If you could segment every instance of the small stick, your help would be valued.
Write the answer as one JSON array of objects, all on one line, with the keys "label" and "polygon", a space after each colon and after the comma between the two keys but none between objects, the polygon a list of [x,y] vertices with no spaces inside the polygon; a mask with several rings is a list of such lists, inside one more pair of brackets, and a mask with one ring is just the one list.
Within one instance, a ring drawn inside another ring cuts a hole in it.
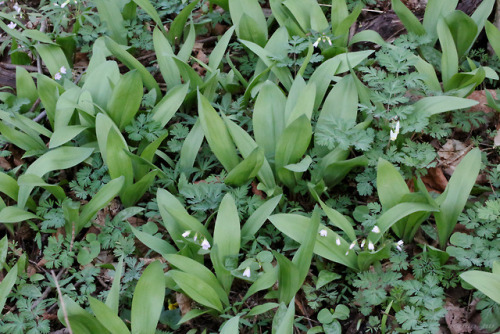
[{"label": "small stick", "polygon": [[51,270],[51,274],[54,279],[56,287],[59,297],[60,302],[67,328],[69,332],[69,334],[73,334],[69,320],[67,312],[62,295],[58,281],[58,280],[53,270]]}]

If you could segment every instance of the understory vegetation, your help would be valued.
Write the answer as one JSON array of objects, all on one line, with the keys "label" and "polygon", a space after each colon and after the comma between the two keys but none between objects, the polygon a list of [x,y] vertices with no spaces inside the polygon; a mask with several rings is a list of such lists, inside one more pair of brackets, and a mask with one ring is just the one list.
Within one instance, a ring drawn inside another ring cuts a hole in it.
[{"label": "understory vegetation", "polygon": [[[75,333],[191,333],[418,333],[494,333],[500,329],[500,151],[498,81],[500,46],[496,0],[482,0],[467,14],[456,0],[401,1],[321,0],[5,0],[0,2],[0,334]],[[370,21],[388,14],[401,28],[389,36]]]}]

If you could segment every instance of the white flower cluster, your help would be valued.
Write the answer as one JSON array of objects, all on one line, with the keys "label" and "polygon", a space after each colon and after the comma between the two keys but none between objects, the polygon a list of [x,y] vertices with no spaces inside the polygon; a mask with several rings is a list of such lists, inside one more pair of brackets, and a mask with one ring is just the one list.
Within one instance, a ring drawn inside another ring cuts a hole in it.
[{"label": "white flower cluster", "polygon": [[323,34],[323,36],[319,37],[313,44],[313,45],[315,48],[318,47],[319,43],[322,42],[328,43],[331,47],[332,45],[331,38]]},{"label": "white flower cluster", "polygon": [[58,72],[54,75],[54,79],[57,80],[61,80],[62,76],[62,74],[66,74],[67,72],[66,68],[63,66],[62,66],[59,71],[60,72]]},{"label": "white flower cluster", "polygon": [[[19,6],[17,2],[16,2],[13,7],[13,8],[17,14],[18,15],[22,18],[21,8]],[[11,21],[8,25],[7,25],[9,29],[15,29],[17,25],[16,23]],[[3,1],[2,2],[3,4]]]},{"label": "white flower cluster", "polygon": [[[201,243],[201,245],[202,249],[206,250],[210,249],[211,246],[209,242],[205,237],[204,239]],[[182,232],[182,237],[185,238],[189,237],[191,233],[192,232],[188,230],[183,233]],[[196,233],[195,234],[192,240],[196,241],[198,237]]]}]

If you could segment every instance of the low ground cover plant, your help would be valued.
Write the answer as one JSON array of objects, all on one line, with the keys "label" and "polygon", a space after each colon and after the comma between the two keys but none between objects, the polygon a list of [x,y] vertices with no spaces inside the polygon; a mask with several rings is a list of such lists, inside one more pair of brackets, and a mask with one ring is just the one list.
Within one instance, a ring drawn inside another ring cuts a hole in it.
[{"label": "low ground cover plant", "polygon": [[[493,333],[500,328],[499,265],[499,170],[498,101],[496,94],[500,33],[494,20],[495,0],[485,0],[466,11],[457,1],[430,0],[420,7],[401,1],[238,0],[186,1],[138,0],[2,1],[0,11],[0,74],[10,73],[10,82],[0,81],[0,266],[0,333],[420,333],[457,332],[457,328]],[[390,14],[403,28],[391,39],[378,26],[363,27],[373,15]]]}]

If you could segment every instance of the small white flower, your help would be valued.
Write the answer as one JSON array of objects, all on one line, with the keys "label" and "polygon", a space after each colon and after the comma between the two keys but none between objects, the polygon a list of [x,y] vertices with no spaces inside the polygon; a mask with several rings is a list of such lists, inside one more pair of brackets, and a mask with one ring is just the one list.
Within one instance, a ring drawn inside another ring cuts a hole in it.
[{"label": "small white flower", "polygon": [[362,249],[365,245],[366,240],[364,238],[361,243],[361,247]]},{"label": "small white flower", "polygon": [[324,39],[326,39],[326,40],[331,47],[332,45],[331,39],[327,36],[325,36]]},{"label": "small white flower", "polygon": [[63,66],[62,66],[59,71],[61,72],[59,73],[66,74],[67,72],[67,71],[65,67]]},{"label": "small white flower", "polygon": [[373,251],[375,247],[374,246],[374,245],[370,240],[368,244],[368,249],[371,251]]},{"label": "small white flower", "polygon": [[58,72],[54,75],[54,79],[56,80],[60,80],[62,77],[60,73]]},{"label": "small white flower", "polygon": [[380,233],[380,231],[379,227],[375,225],[372,230],[373,233]]},{"label": "small white flower", "polygon": [[348,251],[345,253],[346,257],[349,253],[349,251]]},{"label": "small white flower", "polygon": [[321,38],[319,38],[313,43],[313,47],[315,48],[318,47],[319,44],[321,40]]},{"label": "small white flower", "polygon": [[321,235],[319,236],[326,237],[327,235],[327,230],[323,229],[321,230],[320,230],[319,234]]},{"label": "small white flower", "polygon": [[15,3],[13,7],[14,10],[19,14],[21,11],[21,9],[18,4],[19,3]]},{"label": "small white flower", "polygon": [[10,29],[14,29],[17,25],[16,23],[12,22],[11,21],[8,25],[8,26]]},{"label": "small white flower", "polygon": [[399,133],[400,127],[400,123],[398,119],[394,127],[395,128],[390,130],[390,137],[391,141],[395,141]]},{"label": "small white flower", "polygon": [[62,5],[61,3],[61,8],[64,8],[67,4],[68,6],[69,1],[70,0],[66,0]]},{"label": "small white flower", "polygon": [[59,4],[58,3],[54,3],[54,6],[59,7]]},{"label": "small white flower", "polygon": [[399,240],[396,244],[396,248],[400,251],[402,251],[402,247],[404,244],[403,240]]},{"label": "small white flower", "polygon": [[183,233],[182,232],[182,237],[187,238],[190,234],[191,232],[188,230],[186,231]]},{"label": "small white flower", "polygon": [[196,232],[193,239],[195,240],[193,241],[196,241],[198,237]]},{"label": "small white flower", "polygon": [[336,240],[336,245],[339,246],[341,245],[341,241],[340,238],[337,237]]},{"label": "small white flower", "polygon": [[249,267],[247,267],[244,271],[242,275],[242,276],[250,278],[251,274],[251,271]]},{"label": "small white flower", "polygon": [[205,238],[201,244],[201,245],[204,250],[208,250],[210,247],[210,245],[207,239]]},{"label": "small white flower", "polygon": [[356,245],[356,241],[354,241],[350,244],[349,248],[350,250],[354,248]]}]

